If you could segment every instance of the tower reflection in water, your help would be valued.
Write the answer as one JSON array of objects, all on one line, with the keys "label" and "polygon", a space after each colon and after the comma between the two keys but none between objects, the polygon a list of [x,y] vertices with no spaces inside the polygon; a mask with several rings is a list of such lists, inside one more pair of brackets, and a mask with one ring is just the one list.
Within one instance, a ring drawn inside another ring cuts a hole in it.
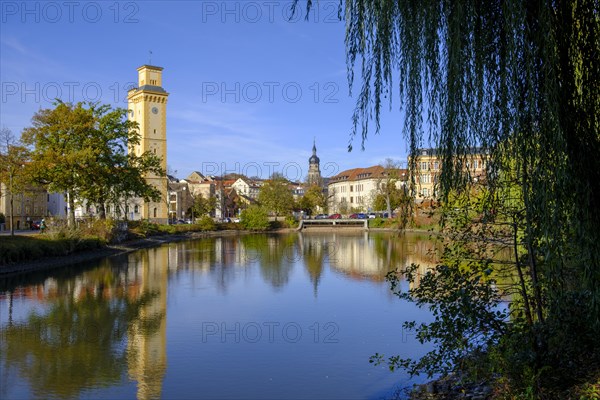
[{"label": "tower reflection in water", "polygon": [[[56,272],[50,277],[41,275],[28,277],[28,285],[21,285],[17,282],[3,282],[8,286],[0,288],[0,364],[1,373],[0,398],[74,398],[86,393],[92,397],[95,390],[121,384],[125,374],[137,382],[137,398],[142,399],[160,398],[167,364],[166,353],[166,311],[168,252],[166,248],[158,248],[103,260],[90,270],[77,266]],[[20,382],[19,378],[28,382],[27,386],[12,383]]]},{"label": "tower reflection in water", "polygon": [[128,372],[131,379],[137,381],[137,399],[153,399],[161,397],[162,385],[167,366],[166,347],[166,323],[167,301],[168,269],[169,264],[167,247],[153,248],[146,252],[136,253],[130,256],[128,273],[133,273],[133,277],[137,284],[130,287],[133,298],[141,301],[138,317],[132,320],[128,328],[127,355]]},{"label": "tower reflection in water", "polygon": [[[105,388],[116,388],[130,397],[149,399],[162,397],[167,367],[167,299],[169,282],[178,287],[178,275],[195,291],[214,286],[217,293],[225,293],[242,279],[253,285],[257,277],[279,293],[294,279],[304,279],[311,291],[310,296],[317,298],[325,276],[337,276],[346,280],[371,282],[385,290],[387,273],[414,263],[421,265],[421,273],[435,265],[434,251],[437,245],[427,237],[364,233],[309,233],[284,235],[254,235],[212,238],[176,243],[106,259],[88,266],[79,266],[26,277],[21,281],[0,281],[0,398],[45,398],[106,397]],[[300,267],[305,273],[293,274]],[[281,316],[289,320],[294,315]]]}]

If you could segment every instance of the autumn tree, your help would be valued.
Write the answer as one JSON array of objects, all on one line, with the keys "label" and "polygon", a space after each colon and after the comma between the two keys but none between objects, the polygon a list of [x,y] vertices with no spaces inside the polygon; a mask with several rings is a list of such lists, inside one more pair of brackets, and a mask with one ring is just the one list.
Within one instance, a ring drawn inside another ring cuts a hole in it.
[{"label": "autumn tree", "polygon": [[105,217],[104,207],[108,203],[116,203],[126,197],[142,197],[147,201],[160,199],[160,193],[143,179],[144,174],[150,172],[164,176],[158,157],[148,152],[140,155],[127,151],[130,146],[139,143],[140,137],[136,123],[126,119],[126,110],[105,105],[80,103],[72,104],[57,102],[55,109],[42,109],[32,117],[32,126],[23,131],[23,141],[32,146],[32,168],[34,181],[46,185],[50,191],[66,193],[69,206],[68,222],[70,226],[74,226],[74,213],[76,203],[86,201],[97,206],[101,218]]},{"label": "autumn tree", "polygon": [[308,213],[310,215],[312,215],[315,209],[321,209],[324,213],[327,208],[327,197],[323,191],[323,187],[316,185],[311,185],[305,192],[303,197],[298,202],[301,209]]},{"label": "autumn tree", "polygon": [[277,221],[277,216],[288,213],[291,211],[294,204],[293,196],[288,186],[288,181],[280,176],[275,176],[271,179],[266,181],[260,189],[258,197],[258,202],[264,207],[275,214],[275,218]]},{"label": "autumn tree", "polygon": [[3,127],[0,131],[0,166],[0,183],[3,183],[6,190],[3,194],[0,191],[0,196],[6,197],[9,205],[8,209],[9,213],[8,218],[10,226],[11,235],[14,235],[14,195],[20,193],[24,192],[29,182],[28,171],[28,164],[30,153],[27,148],[19,142],[10,129]]},{"label": "autumn tree", "polygon": [[217,204],[217,199],[213,196],[206,198],[200,193],[194,197],[193,201],[193,205],[188,210],[187,214],[200,217],[203,216],[208,215],[213,212],[216,208]]}]

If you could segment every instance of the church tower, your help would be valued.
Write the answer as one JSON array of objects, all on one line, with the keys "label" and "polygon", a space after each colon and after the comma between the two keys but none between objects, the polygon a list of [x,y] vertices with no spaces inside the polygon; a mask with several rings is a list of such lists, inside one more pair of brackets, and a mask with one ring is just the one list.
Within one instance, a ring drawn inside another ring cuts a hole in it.
[{"label": "church tower", "polygon": [[[167,165],[166,108],[169,93],[162,88],[162,67],[144,65],[138,68],[138,87],[128,91],[128,110],[130,120],[137,121],[141,142],[130,149],[138,156],[146,152],[152,152],[161,158],[161,167],[166,173]],[[146,181],[155,187],[161,194],[161,199],[156,202],[145,202],[141,210],[141,218],[151,220],[158,223],[168,223],[168,217],[167,178],[150,173],[145,176]]]},{"label": "church tower", "polygon": [[320,160],[316,154],[317,150],[315,141],[313,141],[312,155],[309,159],[308,179],[308,183],[311,187],[313,185],[322,186],[322,180],[320,168]]}]

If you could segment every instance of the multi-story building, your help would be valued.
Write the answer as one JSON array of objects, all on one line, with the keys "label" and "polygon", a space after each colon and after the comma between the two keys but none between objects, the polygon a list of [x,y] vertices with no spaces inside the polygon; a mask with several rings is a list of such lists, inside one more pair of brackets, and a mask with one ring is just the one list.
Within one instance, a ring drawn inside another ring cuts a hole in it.
[{"label": "multi-story building", "polygon": [[189,209],[193,206],[193,197],[188,183],[183,180],[179,181],[176,177],[168,176],[169,181],[168,184],[169,208],[169,218],[170,222],[181,220],[189,219],[193,216]]},{"label": "multi-story building", "polygon": [[[144,65],[138,68],[138,87],[128,91],[128,110],[130,119],[138,123],[141,140],[129,150],[140,156],[145,152],[152,152],[161,158],[161,167],[165,172],[167,168],[167,145],[166,122],[166,106],[169,93],[162,87],[162,67]],[[146,181],[155,187],[161,193],[161,200],[154,202],[142,202],[141,213],[141,218],[161,223],[167,223],[169,215],[168,184],[168,179],[148,172],[145,177]]]},{"label": "multi-story building", "polygon": [[[181,183],[186,183],[188,192],[191,197],[190,201],[191,201],[190,207],[199,196],[201,196],[205,199],[216,197],[218,197],[217,188],[217,182],[212,176],[205,176],[201,173],[197,171],[194,171],[186,178],[179,181]],[[216,210],[209,215],[220,218],[219,200],[217,203]],[[191,215],[187,216],[191,218]]]},{"label": "multi-story building", "polygon": [[[378,165],[365,168],[357,168],[344,171],[329,179],[328,187],[329,203],[329,212],[340,213],[379,211],[371,209],[375,198],[380,191],[382,186],[388,181],[390,171],[386,170],[383,166]],[[407,171],[399,169],[394,171],[394,175],[398,178],[393,180],[397,188],[401,188],[406,183]]]},{"label": "multi-story building", "polygon": [[[433,199],[437,198],[438,190],[438,182],[442,167],[442,156],[437,149],[429,148],[418,149],[415,161],[416,169],[415,179],[416,187],[416,200],[421,201],[427,199]],[[487,157],[484,151],[479,148],[475,148],[467,157],[465,167],[465,171],[474,182],[480,181],[485,178],[486,172],[486,163]]]},{"label": "multi-story building", "polygon": [[[48,209],[49,195],[46,190],[38,186],[30,186],[19,193],[12,194],[12,212],[15,229],[29,229],[31,222],[36,221],[48,216]],[[8,186],[0,181],[0,213],[4,214],[6,221],[5,225],[6,229],[10,229],[10,220],[11,210],[10,203],[11,195]]]},{"label": "multi-story building", "polygon": [[253,200],[257,199],[260,189],[260,185],[256,182],[240,177],[230,186],[235,189],[238,194],[249,198]]}]

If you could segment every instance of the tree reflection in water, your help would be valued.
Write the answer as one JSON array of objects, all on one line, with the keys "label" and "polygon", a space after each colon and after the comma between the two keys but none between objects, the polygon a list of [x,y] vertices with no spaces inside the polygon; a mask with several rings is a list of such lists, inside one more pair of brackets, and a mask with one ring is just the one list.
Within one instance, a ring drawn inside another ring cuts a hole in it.
[{"label": "tree reflection in water", "polygon": [[[189,289],[220,310],[221,295],[233,288],[239,279],[245,279],[251,290],[255,288],[254,271],[258,272],[260,280],[280,295],[294,278],[309,280],[309,295],[317,299],[323,281],[342,283],[336,287],[341,290],[352,281],[366,281],[385,288],[385,274],[414,262],[428,267],[432,262],[429,252],[436,247],[429,237],[391,235],[378,233],[308,232],[288,234],[265,234],[216,237],[170,244],[104,260],[87,267],[80,266],[28,277],[21,282],[0,282],[0,307],[9,310],[9,318],[2,317],[0,331],[0,365],[2,369],[0,398],[16,397],[67,398],[102,395],[101,387],[110,390],[134,390],[127,385],[127,379],[136,382],[138,399],[161,398],[167,366],[167,332],[166,321],[168,284]],[[12,297],[27,300],[14,308],[21,311],[12,321]],[[211,286],[219,296],[208,296]],[[177,359],[169,368],[177,370]],[[304,273],[293,275],[300,267]],[[285,314],[281,319],[289,319],[291,314]],[[240,292],[228,294],[235,298]],[[235,307],[231,315],[237,316]]]},{"label": "tree reflection in water", "polygon": [[28,381],[33,395],[42,398],[56,397],[61,398],[79,397],[86,389],[110,386],[120,381],[128,368],[127,352],[124,344],[133,323],[147,336],[151,336],[159,328],[164,315],[160,313],[142,317],[142,310],[159,296],[158,290],[139,290],[137,281],[128,282],[128,277],[107,265],[100,268],[85,272],[78,276],[55,280],[56,286],[46,293],[45,300],[48,306],[44,312],[33,311],[22,321],[10,322],[0,330],[2,362],[2,370],[16,369],[21,377]]}]

